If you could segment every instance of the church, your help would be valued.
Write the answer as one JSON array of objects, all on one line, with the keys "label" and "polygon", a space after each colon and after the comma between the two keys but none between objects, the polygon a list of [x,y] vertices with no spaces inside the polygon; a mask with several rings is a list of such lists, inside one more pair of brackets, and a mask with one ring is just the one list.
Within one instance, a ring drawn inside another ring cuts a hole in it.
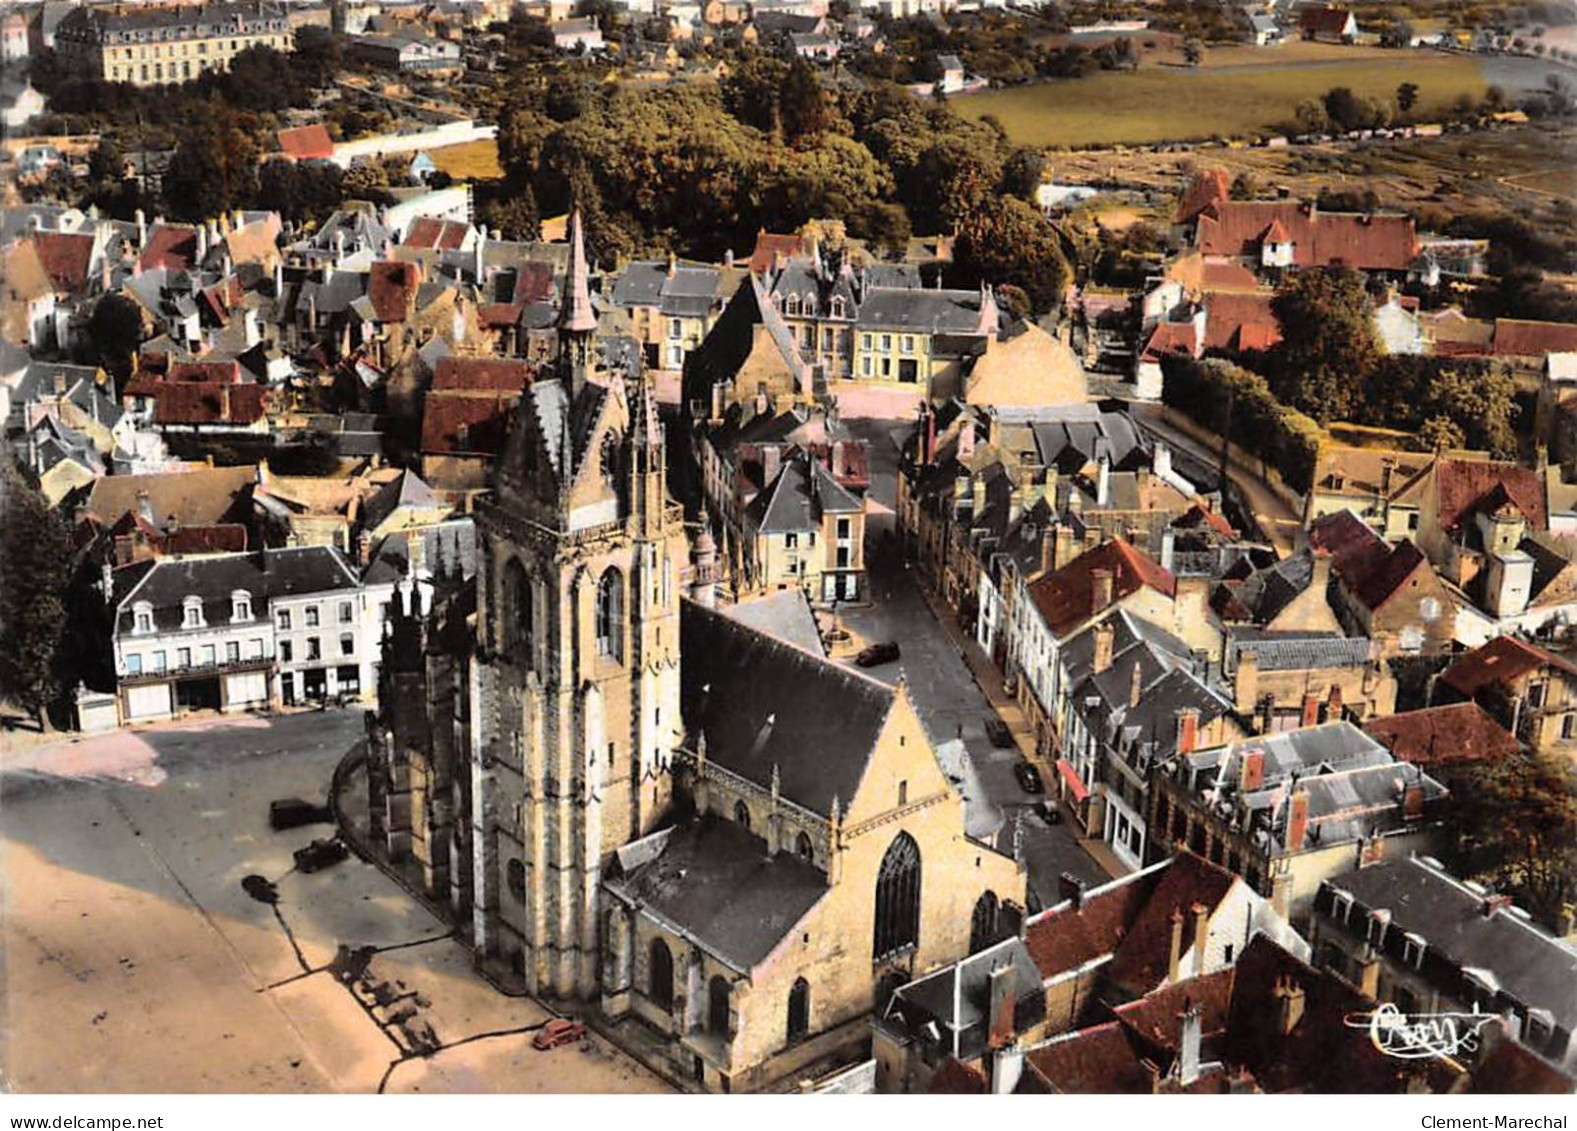
[{"label": "church", "polygon": [[1017,931],[1025,913],[1026,869],[1015,857],[965,834],[964,801],[942,769],[904,685],[890,686],[828,659],[819,649],[750,627],[718,604],[716,547],[708,530],[689,535],[682,508],[667,492],[668,441],[645,373],[603,364],[579,216],[574,217],[558,322],[558,359],[525,391],[494,473],[492,493],[477,503],[477,576],[438,580],[429,608],[405,585],[391,606],[377,712],[369,714],[368,785],[373,839],[381,857],[450,913],[483,967],[592,1021],[633,1054],[683,1087],[713,1091],[772,1091],[870,1055],[870,1015],[895,987]]}]

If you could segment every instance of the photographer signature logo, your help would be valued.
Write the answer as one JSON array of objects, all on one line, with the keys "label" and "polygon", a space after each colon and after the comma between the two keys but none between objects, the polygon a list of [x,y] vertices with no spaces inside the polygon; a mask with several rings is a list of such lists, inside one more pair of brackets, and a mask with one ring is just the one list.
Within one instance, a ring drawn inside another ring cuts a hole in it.
[{"label": "photographer signature logo", "polygon": [[1404,1014],[1393,1004],[1384,1003],[1371,1012],[1348,1013],[1344,1019],[1345,1027],[1368,1031],[1371,1042],[1382,1054],[1401,1059],[1425,1059],[1474,1054],[1480,1046],[1479,1030],[1497,1015],[1477,1012],[1460,1013]]}]

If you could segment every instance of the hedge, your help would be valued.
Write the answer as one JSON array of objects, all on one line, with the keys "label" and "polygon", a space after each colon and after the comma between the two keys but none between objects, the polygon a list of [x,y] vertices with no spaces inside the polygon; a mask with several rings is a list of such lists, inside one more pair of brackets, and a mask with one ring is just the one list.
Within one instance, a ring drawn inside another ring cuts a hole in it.
[{"label": "hedge", "polygon": [[1177,410],[1275,467],[1288,487],[1303,494],[1312,486],[1322,434],[1322,428],[1311,418],[1281,403],[1272,393],[1263,376],[1216,358],[1198,361],[1183,355],[1163,360],[1163,403]]}]

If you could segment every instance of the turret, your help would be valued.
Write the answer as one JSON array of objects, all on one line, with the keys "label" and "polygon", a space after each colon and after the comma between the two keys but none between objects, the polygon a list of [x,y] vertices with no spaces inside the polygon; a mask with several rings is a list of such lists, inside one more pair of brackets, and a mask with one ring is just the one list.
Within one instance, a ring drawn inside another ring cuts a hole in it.
[{"label": "turret", "polygon": [[560,360],[565,367],[574,393],[583,386],[589,359],[591,337],[598,326],[589,291],[589,267],[586,257],[581,219],[578,209],[571,216],[568,232],[570,251],[557,325],[559,334]]}]

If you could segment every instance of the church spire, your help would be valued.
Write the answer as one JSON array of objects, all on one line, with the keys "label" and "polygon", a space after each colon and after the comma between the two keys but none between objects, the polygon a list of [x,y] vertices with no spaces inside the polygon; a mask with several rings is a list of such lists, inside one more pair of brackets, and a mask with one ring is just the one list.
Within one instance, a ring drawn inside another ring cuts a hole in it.
[{"label": "church spire", "polygon": [[571,215],[568,231],[570,249],[567,269],[564,295],[559,314],[558,327],[563,335],[589,334],[595,331],[597,324],[589,293],[589,270],[585,251],[581,218],[578,208]]}]

